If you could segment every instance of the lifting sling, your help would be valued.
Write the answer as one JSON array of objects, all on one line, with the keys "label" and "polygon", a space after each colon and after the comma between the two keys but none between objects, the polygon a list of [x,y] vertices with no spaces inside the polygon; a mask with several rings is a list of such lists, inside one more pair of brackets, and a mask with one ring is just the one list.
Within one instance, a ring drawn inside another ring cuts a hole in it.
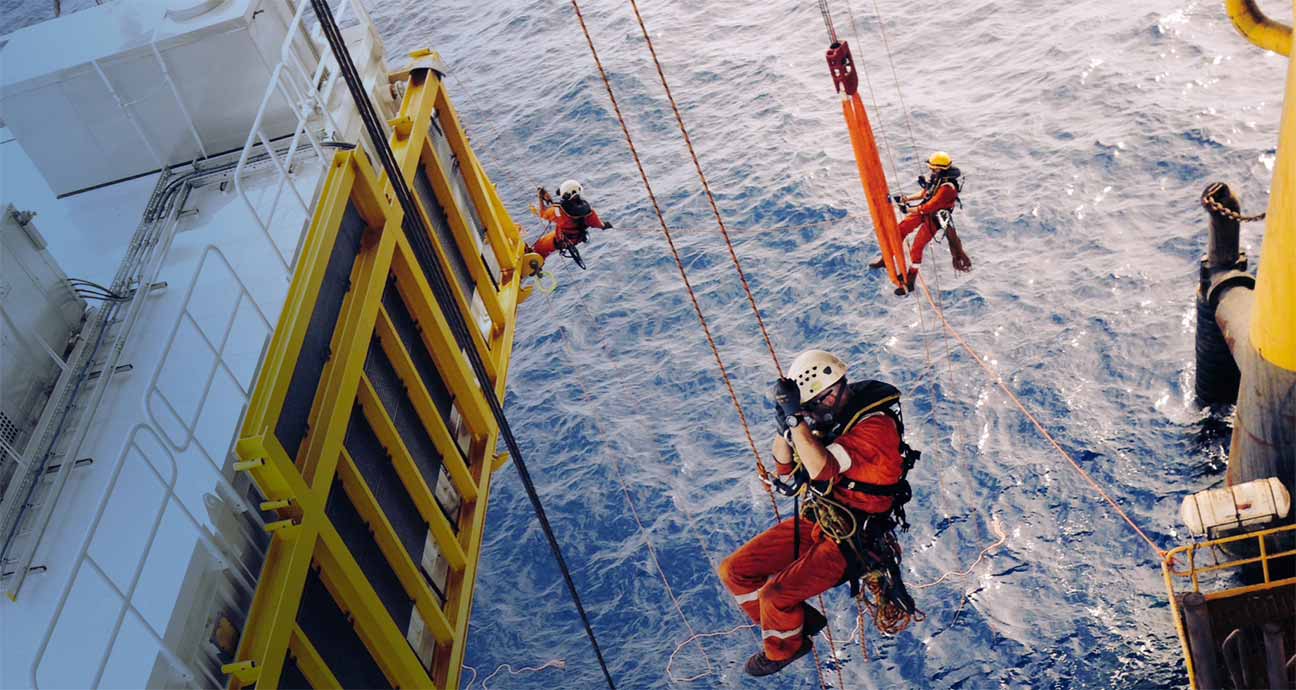
[{"label": "lifting sling", "polygon": [[905,288],[908,269],[894,211],[890,204],[888,186],[877,146],[867,114],[858,92],[858,77],[848,41],[835,41],[828,49],[826,57],[836,90],[841,95],[843,112],[847,125],[857,166],[884,263],[889,277],[897,287]]}]

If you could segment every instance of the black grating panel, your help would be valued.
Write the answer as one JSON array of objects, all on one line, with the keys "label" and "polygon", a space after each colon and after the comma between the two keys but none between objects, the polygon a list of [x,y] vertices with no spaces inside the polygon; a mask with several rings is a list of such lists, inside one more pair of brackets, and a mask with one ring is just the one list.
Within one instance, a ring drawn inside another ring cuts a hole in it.
[{"label": "black grating panel", "polygon": [[344,445],[356,464],[362,477],[405,548],[415,563],[420,563],[429,528],[405,488],[391,462],[389,455],[372,430],[360,407],[353,409]]},{"label": "black grating panel", "polygon": [[334,482],[326,506],[326,515],[337,530],[350,553],[355,558],[366,578],[373,587],[398,629],[404,633],[408,631],[413,602],[407,595],[398,577],[385,557],[375,539],[370,527],[364,520],[339,482]]},{"label": "black grating panel", "polygon": [[353,204],[348,203],[335,243],[332,249],[301,349],[298,355],[283,407],[275,429],[275,435],[290,457],[295,459],[307,432],[309,417],[323,370],[331,355],[330,343],[339,318],[344,299],[350,288],[350,276],[359,251],[366,224]]},{"label": "black grating panel", "polygon": [[345,615],[327,590],[318,572],[312,567],[308,573],[297,618],[298,623],[325,663],[343,688],[388,688],[392,687]]},{"label": "black grating panel", "polygon": [[294,656],[290,652],[286,657],[280,677],[278,687],[282,690],[313,690],[313,689],[297,664]]},{"label": "black grating panel", "polygon": [[[456,242],[444,208],[437,198],[424,167],[420,165],[417,170],[415,180],[415,191],[432,223],[430,229],[441,244],[444,251],[449,258],[453,276],[466,298],[471,300],[475,287],[468,265]],[[405,231],[407,236],[412,235],[414,228],[406,226]]]},{"label": "black grating panel", "polygon": [[[424,427],[402,381],[382,348],[379,340],[375,338],[371,343],[365,365],[365,373],[375,390],[378,397],[413,459],[429,489],[435,493],[443,462],[441,454]],[[457,515],[451,513],[438,498],[438,504],[450,520],[451,524],[457,526]]]},{"label": "black grating panel", "polygon": [[451,429],[451,413],[454,397],[444,382],[420,334],[420,327],[410,313],[394,283],[389,283],[383,295],[383,304],[403,345],[413,361],[416,370],[447,427]]}]

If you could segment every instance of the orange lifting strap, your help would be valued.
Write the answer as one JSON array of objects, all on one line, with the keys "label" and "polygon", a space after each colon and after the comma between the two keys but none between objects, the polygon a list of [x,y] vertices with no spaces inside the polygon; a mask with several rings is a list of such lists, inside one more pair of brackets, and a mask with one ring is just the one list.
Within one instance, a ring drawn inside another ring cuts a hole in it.
[{"label": "orange lifting strap", "polygon": [[857,92],[858,78],[847,40],[832,43],[825,56],[837,91],[841,95],[843,111],[848,128],[860,177],[887,272],[892,282],[899,287],[904,287],[907,269],[895,214],[890,203],[888,186],[875,139],[865,108]]}]

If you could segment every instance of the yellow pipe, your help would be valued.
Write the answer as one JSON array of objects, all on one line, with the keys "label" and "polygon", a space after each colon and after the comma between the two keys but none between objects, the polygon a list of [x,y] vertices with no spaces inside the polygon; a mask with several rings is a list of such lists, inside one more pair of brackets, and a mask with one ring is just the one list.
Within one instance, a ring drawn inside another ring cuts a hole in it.
[{"label": "yellow pipe", "polygon": [[1292,27],[1273,20],[1266,16],[1253,0],[1225,0],[1226,10],[1231,21],[1241,34],[1254,44],[1264,49],[1286,56],[1290,56],[1292,40]]},{"label": "yellow pipe", "polygon": [[[1296,61],[1291,61],[1288,68],[1286,91],[1270,197],[1265,224],[1265,231],[1255,291],[1256,299],[1250,335],[1253,345],[1264,360],[1282,369],[1296,372]],[[1286,39],[1290,45],[1290,28]]]}]

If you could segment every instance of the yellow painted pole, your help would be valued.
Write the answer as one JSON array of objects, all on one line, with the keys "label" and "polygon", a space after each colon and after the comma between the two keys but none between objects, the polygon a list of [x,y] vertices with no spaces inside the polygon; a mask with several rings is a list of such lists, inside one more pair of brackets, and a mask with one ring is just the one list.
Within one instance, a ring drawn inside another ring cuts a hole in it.
[{"label": "yellow painted pole", "polygon": [[1290,55],[1292,39],[1292,27],[1277,22],[1265,16],[1254,0],[1225,0],[1226,10],[1233,24],[1249,41],[1262,48],[1284,55]]},{"label": "yellow painted pole", "polygon": [[1256,299],[1250,335],[1253,346],[1265,361],[1287,371],[1296,372],[1296,62],[1289,61],[1285,97],[1275,164],[1255,293]]}]

